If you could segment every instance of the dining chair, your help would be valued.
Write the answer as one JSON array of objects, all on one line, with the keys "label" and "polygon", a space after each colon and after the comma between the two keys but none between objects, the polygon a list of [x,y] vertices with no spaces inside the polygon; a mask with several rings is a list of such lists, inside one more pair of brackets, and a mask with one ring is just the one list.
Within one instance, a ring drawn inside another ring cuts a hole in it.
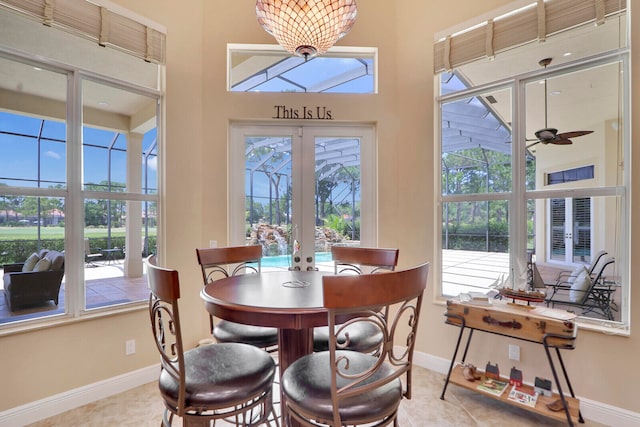
[{"label": "dining chair", "polygon": [[[248,245],[214,248],[196,249],[197,258],[201,269],[203,281],[205,286],[217,279],[242,274],[259,274],[261,269],[262,245]],[[211,332],[217,342],[239,342],[253,345],[271,351],[277,350],[278,332],[277,328],[264,327],[249,325],[223,320],[215,322],[213,316],[210,316],[210,324]]]},{"label": "dining chair", "polygon": [[239,343],[219,343],[201,346],[185,351],[182,337],[178,301],[180,294],[178,271],[157,266],[155,255],[146,258],[148,286],[150,290],[149,311],[153,335],[161,357],[161,368],[158,385],[165,407],[162,425],[171,426],[174,416],[182,417],[184,426],[208,426],[212,420],[223,420],[237,426],[256,426],[260,424],[271,425],[271,419],[278,426],[273,408],[272,389],[276,368],[271,356],[257,347]]},{"label": "dining chair", "polygon": [[395,248],[376,248],[360,247],[338,246],[332,246],[331,250],[332,258],[334,262],[334,274],[352,274],[373,273],[387,271],[392,271],[396,268],[399,254],[399,250]]},{"label": "dining chair", "polygon": [[[368,273],[372,274],[393,271],[397,265],[400,250],[393,248],[377,248],[335,246],[331,248],[335,274],[357,274]],[[374,351],[379,345],[383,338],[381,332],[371,324],[363,323],[351,325],[346,331],[350,336],[350,349],[365,352]],[[314,331],[314,351],[324,351],[328,349],[329,344],[329,327],[316,327]]]},{"label": "dining chair", "polygon": [[[303,426],[354,426],[367,424],[376,426],[397,425],[397,413],[402,398],[411,399],[411,375],[413,355],[423,296],[428,276],[429,264],[425,263],[409,269],[382,274],[369,274],[346,276],[323,276],[323,296],[328,318],[329,330],[336,330],[330,337],[328,351],[310,353],[295,361],[284,371],[281,381],[283,402],[286,406],[287,419],[282,422],[295,420]],[[345,349],[349,344],[342,333],[345,328],[361,322],[372,324],[385,336],[377,352],[365,353]],[[339,321],[345,318],[351,319],[340,325]],[[380,306],[390,310],[379,310]]]}]

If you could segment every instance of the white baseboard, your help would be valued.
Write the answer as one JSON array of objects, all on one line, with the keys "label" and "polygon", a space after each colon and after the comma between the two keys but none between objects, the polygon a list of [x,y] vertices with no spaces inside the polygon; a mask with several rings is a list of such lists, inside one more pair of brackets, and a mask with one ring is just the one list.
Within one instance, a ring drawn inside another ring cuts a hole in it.
[{"label": "white baseboard", "polygon": [[[577,396],[580,401],[580,408],[583,418],[609,426],[624,427],[633,427],[640,426],[640,413],[633,412],[606,404],[581,397]],[[414,363],[418,366],[446,375],[450,365],[450,360],[424,353],[414,352]]]},{"label": "white baseboard", "polygon": [[[61,413],[157,380],[159,371],[159,365],[155,365],[85,386],[11,409],[0,413],[0,427],[14,427],[27,425]],[[580,408],[584,418],[601,424],[619,427],[634,427],[640,425],[640,413],[630,411],[577,396],[580,400]],[[446,375],[450,364],[450,360],[424,353],[416,352],[414,356],[414,363],[418,366]]]},{"label": "white baseboard", "polygon": [[160,368],[158,364],[148,367],[81,387],[7,410],[0,413],[0,427],[11,427],[24,426],[61,413],[134,388],[157,380]]}]

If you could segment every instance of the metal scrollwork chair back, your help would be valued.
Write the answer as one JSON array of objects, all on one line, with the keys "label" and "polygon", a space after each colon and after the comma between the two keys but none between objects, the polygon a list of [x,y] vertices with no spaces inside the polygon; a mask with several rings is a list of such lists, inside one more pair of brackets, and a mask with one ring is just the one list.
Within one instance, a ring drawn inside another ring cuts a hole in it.
[{"label": "metal scrollwork chair back", "polygon": [[[304,426],[316,426],[371,425],[376,426],[397,425],[397,412],[402,398],[411,398],[411,369],[423,295],[430,265],[426,263],[410,269],[382,274],[335,276],[324,276],[323,281],[324,306],[328,309],[329,330],[336,330],[330,337],[329,350],[310,354],[299,359],[289,366],[283,375],[281,385],[288,416]],[[370,354],[344,349],[349,347],[349,337],[342,333],[341,329],[353,326],[359,322],[365,322],[378,328],[384,337],[378,351]],[[380,307],[390,307],[390,310],[379,310]]]},{"label": "metal scrollwork chair back", "polygon": [[[387,273],[396,269],[399,253],[398,248],[376,248],[332,246],[332,254],[335,274],[352,275],[366,273],[372,274],[379,273]],[[342,330],[343,334],[349,333],[350,338],[350,349],[365,352],[375,351],[378,347],[383,338],[379,330],[371,324],[362,322]],[[329,335],[329,327],[322,327],[314,328],[314,351],[324,351],[328,349]]]},{"label": "metal scrollwork chair back", "polygon": [[254,346],[237,343],[223,343],[207,345],[185,350],[182,338],[179,309],[180,287],[178,274],[176,270],[157,267],[155,255],[146,259],[148,285],[150,290],[149,311],[153,335],[161,357],[161,370],[158,383],[161,396],[165,405],[163,426],[171,426],[174,416],[182,417],[185,426],[208,425],[213,420],[222,419],[237,426],[254,426],[265,423],[271,426],[271,420],[278,426],[273,408],[272,389],[276,368],[273,359],[264,351]]},{"label": "metal scrollwork chair back", "polygon": [[[261,269],[262,245],[248,245],[246,246],[232,246],[228,247],[196,249],[197,258],[201,269],[204,286],[221,278],[243,274],[259,274]],[[277,350],[277,340],[278,332],[276,328],[263,327],[248,325],[222,320],[215,322],[213,316],[210,316],[210,326],[211,332],[217,342],[240,342],[250,344],[271,351]]]}]

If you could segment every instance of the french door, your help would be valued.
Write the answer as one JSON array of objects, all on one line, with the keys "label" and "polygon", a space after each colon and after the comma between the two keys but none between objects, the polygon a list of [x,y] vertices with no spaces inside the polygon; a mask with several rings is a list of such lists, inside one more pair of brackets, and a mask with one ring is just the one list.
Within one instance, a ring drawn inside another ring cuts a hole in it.
[{"label": "french door", "polygon": [[289,268],[297,270],[321,269],[326,270],[332,269],[330,249],[333,244],[376,246],[376,205],[374,128],[367,126],[281,126],[235,124],[231,126],[230,155],[230,232],[229,241],[233,244],[261,244],[263,248],[263,269],[276,269]]},{"label": "french door", "polygon": [[592,231],[591,198],[558,198],[550,200],[549,212],[550,226],[548,240],[550,244],[549,261],[569,264],[582,263],[590,264],[592,252]]}]

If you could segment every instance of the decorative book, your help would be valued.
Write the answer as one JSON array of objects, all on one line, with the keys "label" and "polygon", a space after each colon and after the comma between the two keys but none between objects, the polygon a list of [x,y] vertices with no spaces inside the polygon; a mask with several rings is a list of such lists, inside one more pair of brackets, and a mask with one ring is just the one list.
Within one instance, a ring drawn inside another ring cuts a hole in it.
[{"label": "decorative book", "polygon": [[491,299],[485,294],[480,292],[476,292],[472,291],[473,292],[460,293],[458,297],[461,303],[465,303],[477,305],[491,305]]},{"label": "decorative book", "polygon": [[516,386],[513,386],[508,396],[509,400],[531,407],[535,407],[538,397],[538,393],[531,394],[524,390]]},{"label": "decorative book", "polygon": [[503,381],[499,381],[494,379],[489,378],[485,378],[478,384],[477,389],[490,394],[497,396],[501,396],[506,388],[508,387],[508,383]]}]

